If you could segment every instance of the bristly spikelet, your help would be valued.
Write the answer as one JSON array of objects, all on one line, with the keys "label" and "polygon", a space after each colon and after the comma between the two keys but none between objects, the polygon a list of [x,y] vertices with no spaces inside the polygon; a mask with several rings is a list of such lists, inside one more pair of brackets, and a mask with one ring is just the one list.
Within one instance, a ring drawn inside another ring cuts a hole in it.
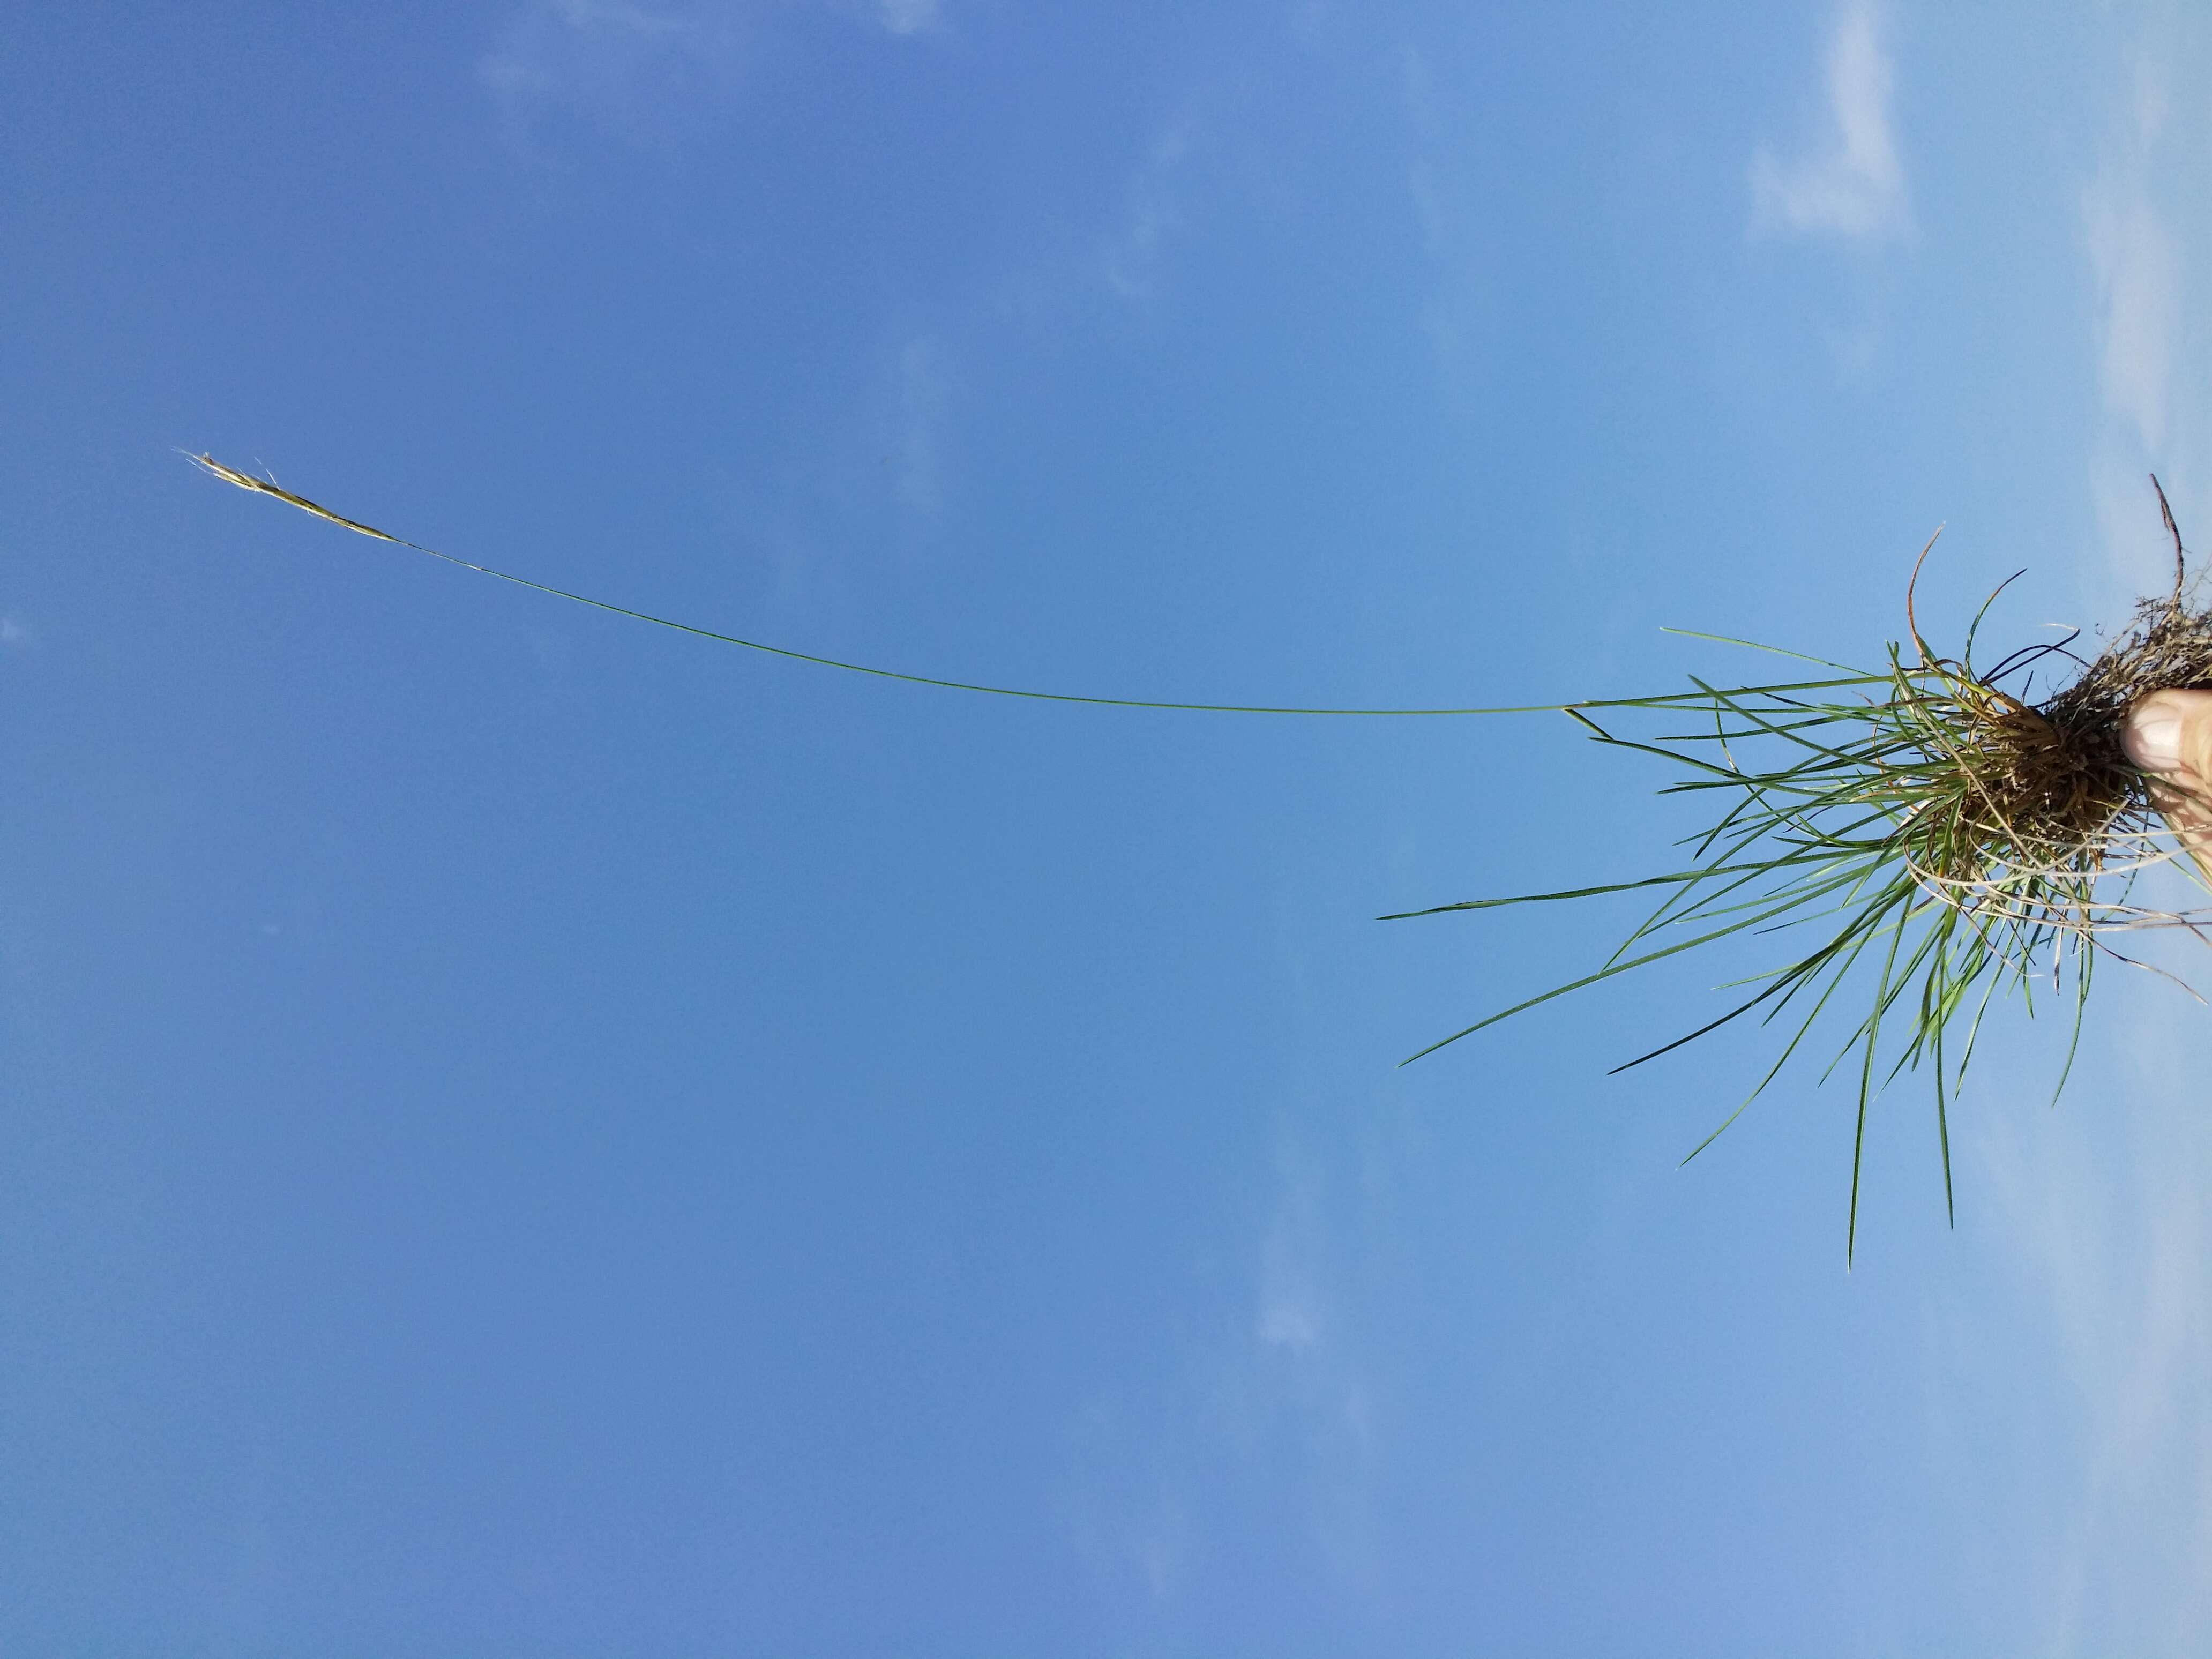
[{"label": "bristly spikelet", "polygon": [[[1693,1158],[1774,1080],[1849,977],[1871,992],[1827,1068],[1854,1058],[1859,1086],[1846,1250],[1853,1249],[1868,1104],[1902,1069],[1931,1064],[1948,1211],[1952,1208],[1947,1102],[1963,1080],[1984,1014],[1999,989],[2018,990],[2031,1004],[2039,979],[2074,1002],[2075,1041],[2099,957],[2126,961],[2112,942],[2117,933],[2159,926],[2199,927],[2199,915],[2143,909],[2129,902],[2136,876],[2176,853],[2144,775],[2126,759],[2120,734],[2130,705],[2159,688],[2212,686],[2212,610],[2186,603],[2179,532],[2172,531],[2178,574],[2172,595],[2141,603],[2128,630],[2092,661],[2070,652],[2073,638],[2017,652],[1984,671],[1973,665],[1972,647],[1987,602],[1956,659],[1937,656],[1921,636],[1906,589],[1911,652],[1893,643],[1887,671],[1873,674],[1823,662],[1838,678],[1722,690],[1693,678],[1694,691],[1569,708],[1596,741],[1662,757],[1688,773],[1662,793],[1718,792],[1722,808],[1683,868],[1638,881],[1435,907],[1402,917],[1657,888],[1668,896],[1597,971],[1499,1012],[1421,1051],[1424,1054],[1549,999],[1736,934],[1814,928],[1808,948],[1742,984],[1755,988],[1719,1018],[1615,1069],[1639,1065],[1756,1010],[1770,1024],[1789,1014],[1781,1054]],[[1590,718],[1601,708],[1699,716],[1699,727],[1632,741]],[[2026,701],[2034,667],[2056,660],[2078,663],[2080,673],[2039,704]]]}]

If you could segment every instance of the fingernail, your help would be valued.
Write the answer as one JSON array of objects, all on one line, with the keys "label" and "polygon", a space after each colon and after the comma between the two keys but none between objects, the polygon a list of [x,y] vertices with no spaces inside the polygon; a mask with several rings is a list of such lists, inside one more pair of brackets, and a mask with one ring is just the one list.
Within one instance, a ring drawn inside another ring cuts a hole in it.
[{"label": "fingernail", "polygon": [[2130,761],[2144,771],[2164,773],[2177,769],[2180,764],[2181,721],[2179,716],[2160,710],[2130,719],[2123,732],[2123,745]]}]

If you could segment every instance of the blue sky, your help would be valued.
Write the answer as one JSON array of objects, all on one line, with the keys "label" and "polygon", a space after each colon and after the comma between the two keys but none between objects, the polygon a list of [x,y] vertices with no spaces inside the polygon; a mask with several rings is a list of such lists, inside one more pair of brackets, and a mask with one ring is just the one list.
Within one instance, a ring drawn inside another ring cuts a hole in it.
[{"label": "blue sky", "polygon": [[0,1645],[26,1652],[428,1654],[2187,1653],[2212,1619],[2212,1143],[2204,1010],[2147,975],[2107,977],[2065,1101],[2046,1108],[2064,1034],[2012,1016],[1952,1121],[1960,1220],[1947,1231],[1931,1109],[1908,1083],[1874,1113],[1855,1272],[1843,1270],[1852,1097],[1798,1072],[1685,1170],[1766,1053],[1749,1031],[1613,1079],[1606,1067],[1711,1015],[1718,962],[1550,1006],[1400,1071],[1404,1054],[1601,959],[1630,910],[1372,921],[1421,904],[1648,873],[1688,821],[1563,720],[1297,721],[1025,704],[844,677],[623,623],[356,538],[193,474],[181,445],[464,556],[708,627],[904,671],[1107,696],[1336,704],[1510,704],[1656,691],[1757,663],[1667,625],[1876,661],[1921,544],[1947,526],[1922,597],[1942,629],[2024,564],[1995,629],[2118,621],[2166,557],[2146,471],[2195,534],[2212,524],[2209,32],[2186,9],[1683,5],[1657,12],[1306,1],[1025,9],[990,0],[492,0],[432,8],[40,8],[1,64],[7,441],[0,447]]}]

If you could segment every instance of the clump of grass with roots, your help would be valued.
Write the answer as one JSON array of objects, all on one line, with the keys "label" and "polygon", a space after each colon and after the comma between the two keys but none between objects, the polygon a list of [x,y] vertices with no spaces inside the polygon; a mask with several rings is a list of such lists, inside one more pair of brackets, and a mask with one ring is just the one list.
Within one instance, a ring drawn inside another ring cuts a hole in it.
[{"label": "clump of grass with roots", "polygon": [[[1948,1214],[1954,1215],[1948,1111],[1972,1060],[1984,1016],[2000,993],[2018,992],[2033,1012],[2039,986],[2070,1006],[2072,1032],[2058,1087],[2063,1091],[2100,957],[2143,967],[2115,945],[2116,935],[2160,927],[2203,933],[2205,913],[2155,910],[2130,902],[2137,877],[2177,852],[2144,775],[2124,755],[2120,735],[2130,706],[2156,689],[2212,685],[2212,609],[2190,603],[2181,537],[2159,491],[2177,565],[2172,594],[2139,602],[2130,628],[2091,659],[2073,653],[2076,632],[1978,667],[1973,646],[1998,589],[1976,614],[1958,657],[1942,656],[1921,635],[1907,582],[1908,649],[1893,641],[1880,672],[1819,662],[1835,676],[1723,689],[1692,677],[1693,690],[1613,702],[1609,707],[1694,718],[1694,727],[1643,741],[1615,734],[1581,704],[1565,708],[1598,743],[1660,757],[1685,774],[1661,793],[1710,795],[1716,814],[1679,870],[1633,881],[1431,907],[1389,920],[1663,889],[1661,902],[1597,970],[1486,1018],[1421,1051],[1425,1054],[1550,1000],[1741,933],[1809,933],[1802,951],[1735,988],[1745,994],[1719,1017],[1614,1069],[1639,1066],[1749,1014],[1782,1027],[1781,1050],[1743,1102],[1688,1155],[1693,1158],[1763,1093],[1811,1036],[1836,994],[1863,963],[1872,991],[1823,1075],[1850,1062],[1858,1085],[1846,1254],[1853,1250],[1868,1108],[1900,1072],[1926,1064],[1932,1073]],[[2078,671],[2041,703],[2026,701],[2035,668],[2057,660]]]},{"label": "clump of grass with roots", "polygon": [[[1925,548],[1905,589],[1908,646],[1891,643],[1885,668],[1870,672],[1784,652],[1824,672],[1786,683],[1721,687],[1693,677],[1686,692],[1504,708],[1328,708],[1172,702],[1020,690],[942,679],[828,659],[674,622],[477,565],[359,522],[202,455],[189,459],[223,482],[273,497],[349,530],[556,597],[724,643],[908,683],[1054,702],[1251,714],[1424,715],[1565,712],[1600,744],[1661,757],[1681,773],[1663,792],[1710,798],[1713,817],[1676,870],[1624,882],[1442,905],[1382,918],[1390,921],[1656,890],[1661,902],[1596,970],[1486,1017],[1411,1055],[1407,1064],[1544,1002],[1739,935],[1795,933],[1807,941],[1779,965],[1742,982],[1727,1012],[1619,1067],[1638,1066],[1749,1015],[1779,1028],[1781,1050],[1743,1101],[1687,1157],[1695,1158],[1775,1081],[1848,983],[1861,988],[1822,1076],[1850,1066],[1857,1097],[1846,1258],[1854,1252],[1868,1109],[1885,1085],[1925,1064],[1932,1076],[1948,1214],[1955,1216],[1948,1119],[1990,1007],[2001,994],[2060,1000],[2073,1024],[2059,1089],[2070,1071],[2099,959],[2142,966],[2115,945],[2118,935],[2179,927],[2202,936],[2207,913],[2154,910],[2130,902],[2137,877],[2177,854],[2148,777],[2126,758],[2120,735],[2130,704],[2156,689],[2212,687],[2212,607],[2191,602],[2181,538],[2161,489],[2157,495],[2176,559],[2172,592],[2140,602],[2129,628],[2092,659],[2074,653],[2077,632],[1977,666],[1973,647],[2002,584],[1975,616],[1957,658],[1941,655],[1921,635],[1912,602]],[[1687,728],[1632,738],[1611,726],[1640,714],[1683,720]],[[2027,701],[2036,671],[2070,664],[2074,676],[2039,703]]]}]

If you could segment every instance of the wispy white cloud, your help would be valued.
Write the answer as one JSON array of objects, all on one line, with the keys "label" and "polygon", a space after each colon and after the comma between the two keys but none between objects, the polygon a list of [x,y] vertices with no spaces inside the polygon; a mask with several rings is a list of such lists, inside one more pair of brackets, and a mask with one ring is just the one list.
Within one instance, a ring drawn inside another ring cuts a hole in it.
[{"label": "wispy white cloud", "polygon": [[1295,0],[1291,10],[1290,25],[1292,36],[1303,44],[1311,45],[1317,41],[1334,9],[1333,0]]},{"label": "wispy white cloud", "polygon": [[[531,0],[510,17],[497,46],[479,64],[482,76],[513,119],[542,107],[563,107],[629,122],[665,114],[671,97],[696,97],[727,88],[743,62],[745,42],[779,6],[763,0]],[[912,37],[938,29],[944,22],[942,0],[808,0],[896,37]]]},{"label": "wispy white cloud", "polygon": [[511,122],[520,124],[545,109],[562,109],[629,125],[664,120],[679,100],[727,83],[742,59],[744,9],[732,5],[640,5],[619,0],[535,0],[512,15],[496,47],[479,63],[480,76]]},{"label": "wispy white cloud", "polygon": [[1911,225],[1905,173],[1891,114],[1894,69],[1883,42],[1880,15],[1871,0],[1848,0],[1837,19],[1826,52],[1825,130],[1809,150],[1795,161],[1783,161],[1764,149],[1754,155],[1750,171],[1754,229],[1871,240],[1903,234]]},{"label": "wispy white cloud", "polygon": [[1373,1390],[1347,1321],[1331,1304],[1328,1183],[1320,1168],[1293,1144],[1279,1149],[1277,1200],[1261,1243],[1254,1338],[1259,1364],[1245,1374],[1245,1411],[1259,1420],[1273,1419],[1304,1494],[1310,1538],[1338,1575],[1355,1582],[1370,1580],[1376,1571],[1371,1491],[1379,1450]]},{"label": "wispy white cloud", "polygon": [[1176,177],[1192,150],[1195,131],[1194,118],[1187,111],[1164,124],[1155,136],[1142,162],[1132,173],[1126,186],[1126,204],[1119,223],[1103,242],[1099,264],[1107,286],[1122,300],[1139,303],[1156,297],[1161,280],[1161,266],[1171,234],[1182,219],[1176,189]]},{"label": "wispy white cloud", "polygon": [[1085,1403],[1072,1437],[1077,1471],[1066,1504],[1078,1545],[1103,1586],[1139,1585],[1152,1603],[1171,1602],[1203,1573],[1229,1536],[1238,1553],[1252,1549],[1251,1515],[1267,1516],[1270,1547],[1308,1559],[1345,1587],[1370,1590],[1383,1576],[1376,1490],[1385,1438],[1372,1362],[1342,1256],[1342,1183],[1288,1137],[1277,1148],[1273,1189],[1260,1220],[1245,1285],[1232,1316],[1168,1368],[1172,1376],[1152,1393],[1103,1395]]},{"label": "wispy white cloud", "polygon": [[907,339],[899,346],[890,371],[888,397],[889,460],[894,470],[895,492],[901,509],[911,517],[929,518],[942,507],[945,486],[945,444],[952,411],[952,368],[947,346],[934,336],[921,335]]},{"label": "wispy white cloud", "polygon": [[1286,1174],[1275,1214],[1262,1241],[1255,1334],[1263,1349],[1281,1350],[1295,1357],[1311,1353],[1321,1341],[1325,1322],[1314,1259],[1318,1240],[1317,1195],[1310,1182]]},{"label": "wispy white cloud", "polygon": [[[2014,1274],[2026,1336],[2046,1391],[2030,1455],[2039,1468],[2034,1502],[1997,1526],[2017,1558],[1996,1568],[2026,1599],[2046,1652],[2185,1652],[2212,1622],[2212,1584],[2201,1568],[2212,1556],[2212,1230],[2203,1198],[2212,1182],[2212,1125],[2201,1109],[2212,1053],[2192,1005],[2169,987],[2138,984],[2125,992],[2118,1054],[2085,1055],[2087,1076],[2059,1113],[2006,1119],[1978,1146],[1997,1253]],[[1993,1370],[1992,1351],[2017,1361],[1999,1333],[2005,1316],[1994,1311],[1958,1363],[1968,1373]],[[1954,1376],[1989,1400],[1996,1376]]]},{"label": "wispy white cloud", "polygon": [[878,0],[872,10],[882,26],[889,33],[900,35],[915,34],[937,27],[942,21],[939,0]]},{"label": "wispy white cloud", "polygon": [[1417,142],[1407,171],[1408,190],[1425,250],[1434,255],[1444,247],[1449,222],[1433,164],[1425,152],[1437,138],[1439,125],[1431,76],[1426,59],[1409,44],[1400,50],[1399,73],[1401,106]]},{"label": "wispy white cloud", "polygon": [[2152,196],[2150,173],[2166,123],[2168,100],[2160,78],[2148,60],[2135,65],[2124,113],[2081,204],[2086,246],[2096,293],[2096,326],[2101,385],[2106,407],[2147,450],[2157,451],[2166,436],[2176,282],[2179,274],[2171,232]]},{"label": "wispy white cloud", "polygon": [[1100,1397],[1085,1404],[1072,1437],[1079,1474],[1065,1498],[1066,1516],[1078,1551],[1096,1578],[1109,1587],[1133,1581],[1152,1605],[1168,1601],[1179,1591],[1204,1553],[1190,1474],[1158,1438],[1153,1425],[1136,1420],[1126,1405]]},{"label": "wispy white cloud", "polygon": [[1500,251],[1486,195],[1489,186],[1478,168],[1470,178],[1468,161],[1484,151],[1454,119],[1462,104],[1438,88],[1428,59],[1415,46],[1401,46],[1397,64],[1399,104],[1407,130],[1407,198],[1429,267],[1429,285],[1419,320],[1441,363],[1465,366],[1470,343],[1487,337],[1497,319]]},{"label": "wispy white cloud", "polygon": [[2212,397],[2212,365],[2206,362],[2203,307],[2212,301],[2212,215],[2203,204],[2212,184],[2212,120],[2196,101],[2175,98],[2172,88],[2192,83],[2191,68],[2208,68],[2201,39],[2193,53],[2182,46],[2172,20],[2154,11],[2125,58],[2096,165],[2078,200],[2100,395],[2105,417],[2089,464],[2093,497],[2113,592],[2100,599],[2124,599],[2149,589],[2166,556],[2143,474],[2156,470],[2166,482],[2185,529],[2199,526],[2212,467],[2212,428],[2200,411]]}]

